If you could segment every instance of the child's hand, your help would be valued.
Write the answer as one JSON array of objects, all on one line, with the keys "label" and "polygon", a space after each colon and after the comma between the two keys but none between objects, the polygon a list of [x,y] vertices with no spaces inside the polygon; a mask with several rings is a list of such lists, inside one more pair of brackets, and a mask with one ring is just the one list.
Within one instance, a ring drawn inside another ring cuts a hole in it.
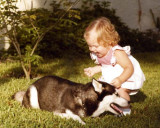
[{"label": "child's hand", "polygon": [[88,67],[90,68],[86,68],[85,67],[84,72],[87,76],[91,77],[95,74],[94,69],[93,67]]},{"label": "child's hand", "polygon": [[116,87],[116,88],[120,88],[122,83],[122,82],[118,77],[114,79],[113,79],[110,84]]},{"label": "child's hand", "polygon": [[87,76],[91,77],[95,74],[99,72],[101,72],[101,66],[98,65],[98,66],[86,68],[85,67],[84,72]]}]

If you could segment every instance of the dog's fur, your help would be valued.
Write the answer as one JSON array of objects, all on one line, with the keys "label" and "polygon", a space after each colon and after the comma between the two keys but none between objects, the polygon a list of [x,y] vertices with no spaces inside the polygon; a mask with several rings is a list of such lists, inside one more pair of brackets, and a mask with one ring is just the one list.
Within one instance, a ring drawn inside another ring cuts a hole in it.
[{"label": "dog's fur", "polygon": [[44,110],[46,110],[52,112],[56,115],[67,118],[71,118],[78,121],[83,124],[86,124],[81,120],[80,116],[81,117],[89,116],[96,117],[105,112],[105,111],[109,111],[117,115],[121,113],[116,111],[112,106],[111,108],[111,104],[114,104],[123,107],[129,106],[127,100],[121,98],[115,94],[115,88],[107,83],[96,81],[94,78],[92,82],[85,84],[76,83],[56,76],[46,76],[42,78],[41,78],[35,82],[30,86],[26,92],[24,91],[17,92],[13,97],[18,101],[21,102],[24,107],[29,108],[38,108]]}]

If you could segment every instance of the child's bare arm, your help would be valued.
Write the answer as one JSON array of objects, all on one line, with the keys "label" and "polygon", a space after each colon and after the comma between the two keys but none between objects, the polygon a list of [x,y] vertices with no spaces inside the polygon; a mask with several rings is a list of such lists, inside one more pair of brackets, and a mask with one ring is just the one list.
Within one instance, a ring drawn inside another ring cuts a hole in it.
[{"label": "child's bare arm", "polygon": [[95,74],[101,72],[101,66],[99,65],[96,66],[87,68],[84,69],[84,73],[88,76],[91,77]]},{"label": "child's bare arm", "polygon": [[112,84],[118,88],[120,87],[122,83],[123,83],[130,78],[134,71],[133,65],[132,64],[129,58],[128,57],[128,56],[125,52],[120,50],[116,50],[115,52],[115,56],[116,58],[117,64],[119,64],[124,70],[120,76],[114,79],[111,83]]}]

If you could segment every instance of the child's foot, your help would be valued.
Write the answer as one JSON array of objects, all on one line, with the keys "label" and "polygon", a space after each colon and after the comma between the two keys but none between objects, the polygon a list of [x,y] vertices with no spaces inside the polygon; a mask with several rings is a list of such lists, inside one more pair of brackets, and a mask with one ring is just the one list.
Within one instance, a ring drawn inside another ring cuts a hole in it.
[{"label": "child's foot", "polygon": [[131,109],[129,108],[119,108],[121,109],[124,116],[132,114],[131,113]]},{"label": "child's foot", "polygon": [[116,115],[119,117],[129,115],[131,114],[131,108],[130,107],[132,106],[128,105],[127,107],[117,107],[116,105],[112,104],[111,103],[111,107],[119,113],[119,115]]}]

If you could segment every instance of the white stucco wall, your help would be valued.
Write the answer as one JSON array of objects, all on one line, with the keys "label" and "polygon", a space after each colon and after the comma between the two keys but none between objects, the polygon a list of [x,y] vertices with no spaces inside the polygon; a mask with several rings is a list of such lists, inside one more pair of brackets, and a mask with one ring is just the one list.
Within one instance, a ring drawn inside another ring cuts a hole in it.
[{"label": "white stucco wall", "polygon": [[45,8],[49,10],[51,9],[50,3],[51,5],[52,0],[18,0],[17,5],[20,10],[28,10],[32,8],[32,7],[35,8]]},{"label": "white stucco wall", "polygon": [[[155,15],[155,17],[160,17],[160,0],[140,0],[141,6],[141,12],[142,12],[140,24],[138,21],[139,9],[138,0],[105,0],[103,1],[107,1],[111,2],[111,4],[110,8],[112,8],[116,9],[116,14],[120,17],[123,22],[127,24],[130,28],[137,29],[141,30],[139,31],[144,31],[148,29],[154,29],[155,27],[151,14],[149,10],[152,9]],[[18,7],[22,10],[27,9],[31,9],[31,6],[33,6],[33,8],[37,8],[41,7],[46,8],[50,10],[51,9],[50,4],[53,1],[51,0],[19,0],[17,4]],[[76,0],[71,0],[74,1]],[[98,0],[101,1],[103,0]],[[80,4],[81,0],[79,3]]]},{"label": "white stucco wall", "polygon": [[144,31],[148,29],[154,29],[155,27],[150,11],[151,8],[152,10],[155,15],[155,17],[160,17],[160,0],[140,0],[141,6],[141,19],[140,23],[138,22],[139,16],[139,7],[138,0],[123,0],[123,2],[120,0],[107,0],[111,2],[111,8],[113,8],[117,10],[116,13],[120,18],[121,16],[121,20],[127,24],[130,28],[137,28],[141,30],[142,31]]}]

